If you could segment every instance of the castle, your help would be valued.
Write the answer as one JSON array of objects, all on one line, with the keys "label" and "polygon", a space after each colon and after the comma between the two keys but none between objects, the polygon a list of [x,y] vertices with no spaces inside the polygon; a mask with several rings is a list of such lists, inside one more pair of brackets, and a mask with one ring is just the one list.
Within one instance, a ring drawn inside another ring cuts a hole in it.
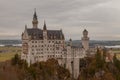
[{"label": "castle", "polygon": [[45,21],[44,22],[43,29],[38,28],[38,21],[36,12],[35,10],[33,17],[33,22],[32,20],[33,28],[27,28],[27,25],[25,25],[25,29],[21,36],[22,38],[22,48],[21,59],[23,59],[27,61],[28,65],[32,64],[38,61],[46,61],[48,59],[53,58],[57,59],[59,63],[61,66],[65,66],[70,72],[74,78],[77,78],[79,74],[80,69],[79,64],[80,66],[80,59],[85,57],[86,55],[86,53],[89,49],[89,42],[88,31],[85,29],[83,32],[82,43],[82,47],[74,46],[72,44],[72,39],[69,40],[68,44],[66,44],[64,35],[62,31],[63,30],[48,30]]}]

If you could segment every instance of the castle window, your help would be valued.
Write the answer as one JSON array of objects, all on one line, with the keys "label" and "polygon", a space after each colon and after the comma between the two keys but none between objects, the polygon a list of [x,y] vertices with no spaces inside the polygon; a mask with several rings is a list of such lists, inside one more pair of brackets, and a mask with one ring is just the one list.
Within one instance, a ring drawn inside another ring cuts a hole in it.
[{"label": "castle window", "polygon": [[58,43],[57,40],[56,43]]},{"label": "castle window", "polygon": [[56,50],[59,50],[59,47],[56,47]]},{"label": "castle window", "polygon": [[61,43],[61,41],[58,42]]},{"label": "castle window", "polygon": [[31,42],[34,43],[34,41]]},{"label": "castle window", "polygon": [[34,42],[37,43],[37,41]]}]

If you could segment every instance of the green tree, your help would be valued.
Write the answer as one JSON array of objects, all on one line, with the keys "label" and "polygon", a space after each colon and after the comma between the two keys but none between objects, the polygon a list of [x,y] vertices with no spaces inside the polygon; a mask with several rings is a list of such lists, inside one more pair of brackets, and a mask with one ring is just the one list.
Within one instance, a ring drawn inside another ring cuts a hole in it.
[{"label": "green tree", "polygon": [[105,62],[99,49],[97,49],[97,52],[95,56],[96,62],[96,68],[101,69],[102,69],[104,65],[104,61]]},{"label": "green tree", "polygon": [[95,69],[94,65],[91,65],[88,70],[89,75],[91,75],[93,77],[95,73]]},{"label": "green tree", "polygon": [[116,75],[116,80],[120,80],[120,75],[118,75],[120,74]]},{"label": "green tree", "polygon": [[19,55],[17,54],[15,54],[15,55],[12,59],[11,61],[12,65],[15,65],[19,63],[20,59]]},{"label": "green tree", "polygon": [[30,66],[27,70],[29,74],[33,80],[36,80],[36,76],[37,74],[35,68],[32,66]]},{"label": "green tree", "polygon": [[114,64],[118,69],[120,72],[120,62],[116,57],[116,55],[114,55],[113,60]]}]

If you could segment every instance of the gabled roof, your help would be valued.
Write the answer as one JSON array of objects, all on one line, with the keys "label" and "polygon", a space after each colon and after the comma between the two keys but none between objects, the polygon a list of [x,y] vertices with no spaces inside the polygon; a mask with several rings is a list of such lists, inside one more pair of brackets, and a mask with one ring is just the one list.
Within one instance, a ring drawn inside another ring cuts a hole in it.
[{"label": "gabled roof", "polygon": [[43,31],[40,29],[34,28],[30,28],[32,29],[27,29],[27,32],[30,37],[31,35],[31,39],[43,39]]},{"label": "gabled roof", "polygon": [[61,30],[49,30],[47,31],[48,39],[64,39],[64,36]]},{"label": "gabled roof", "polygon": [[[43,39],[43,30],[36,28],[28,28],[27,31],[28,35],[31,36],[31,39],[36,40]],[[63,36],[62,30],[47,30],[47,39],[51,40],[55,39],[59,40],[60,39],[64,39],[64,34]]]}]

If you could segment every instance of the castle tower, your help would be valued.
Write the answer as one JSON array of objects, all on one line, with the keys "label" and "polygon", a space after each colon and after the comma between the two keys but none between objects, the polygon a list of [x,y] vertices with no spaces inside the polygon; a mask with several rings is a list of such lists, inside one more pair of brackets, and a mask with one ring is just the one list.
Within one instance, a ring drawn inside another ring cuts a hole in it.
[{"label": "castle tower", "polygon": [[89,42],[88,31],[85,29],[84,28],[82,40],[82,45],[85,50],[88,50],[89,48]]},{"label": "castle tower", "polygon": [[44,23],[43,30],[47,30],[46,26],[46,22],[44,20]]},{"label": "castle tower", "polygon": [[32,24],[33,24],[33,28],[38,28],[38,22],[37,18],[36,9],[34,12]]},{"label": "castle tower", "polygon": [[43,36],[46,41],[47,38],[47,31],[46,22],[44,20],[43,31]]},{"label": "castle tower", "polygon": [[44,54],[44,59],[46,62],[47,59],[47,55],[46,57],[47,51],[47,43],[48,45],[47,40],[47,29],[45,21],[44,20],[43,31],[43,36],[44,48],[43,50],[45,55]]}]

